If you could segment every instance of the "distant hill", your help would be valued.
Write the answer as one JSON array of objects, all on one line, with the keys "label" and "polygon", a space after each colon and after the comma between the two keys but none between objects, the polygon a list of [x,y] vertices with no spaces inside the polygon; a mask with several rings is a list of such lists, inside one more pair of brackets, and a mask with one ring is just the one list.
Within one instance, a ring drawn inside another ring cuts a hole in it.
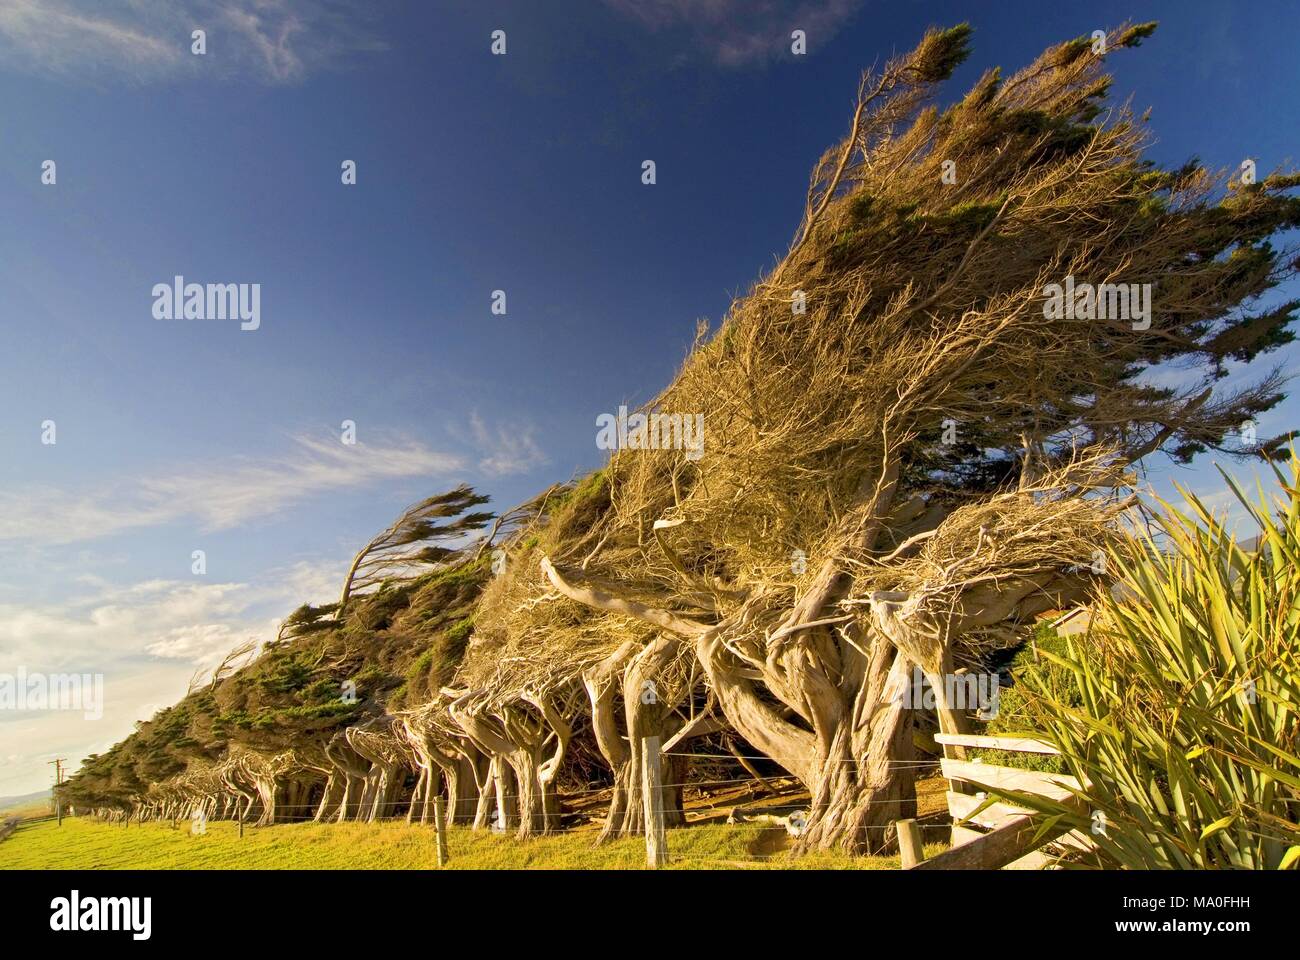
[{"label": "distant hill", "polygon": [[51,789],[44,790],[22,795],[0,797],[0,812],[21,807],[27,807],[51,800]]}]

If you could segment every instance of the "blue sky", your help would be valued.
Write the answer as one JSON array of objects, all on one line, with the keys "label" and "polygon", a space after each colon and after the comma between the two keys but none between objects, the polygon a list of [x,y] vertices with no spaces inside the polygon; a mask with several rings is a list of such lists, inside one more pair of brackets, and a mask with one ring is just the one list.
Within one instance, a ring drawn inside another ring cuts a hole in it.
[{"label": "blue sky", "polygon": [[[48,784],[48,759],[102,750],[184,691],[189,676],[246,637],[265,637],[294,605],[332,598],[350,554],[410,501],[467,480],[508,507],[548,484],[599,464],[594,417],[652,396],[674,374],[700,317],[714,319],[790,242],[814,159],[845,131],[860,70],[914,44],[927,25],[972,21],[975,52],[951,82],[955,98],[990,64],[1015,69],[1049,44],[1128,20],[1161,20],[1159,32],[1139,50],[1112,58],[1119,93],[1152,110],[1155,160],[1232,166],[1251,155],[1263,173],[1297,156],[1300,81],[1288,3],[911,3],[696,0],[348,4],[300,0],[0,0],[0,669],[103,671],[108,695],[101,721],[65,713],[0,711],[0,796]],[[261,328],[242,332],[237,321],[153,319],[151,288],[179,274],[192,281],[261,283]],[[1208,494],[1221,490],[1209,460],[1177,472],[1152,464],[1158,489],[1175,477]],[[1288,401],[1259,424],[1264,436],[1294,425],[1300,401]],[[807,30],[808,55],[790,56],[789,32]],[[490,55],[490,33],[506,30],[507,55]],[[341,421],[356,421],[357,445],[339,443]],[[340,184],[342,161],[357,162],[357,186]],[[207,54],[189,52],[194,28],[207,30]],[[640,183],[643,160],[657,162],[657,184]],[[206,551],[207,575],[191,574],[193,550]],[[46,159],[57,161],[57,185],[39,181]],[[40,443],[44,420],[56,422],[57,444]],[[496,289],[506,291],[506,315],[489,311]],[[1293,370],[1300,354],[1293,348],[1273,358]]]}]

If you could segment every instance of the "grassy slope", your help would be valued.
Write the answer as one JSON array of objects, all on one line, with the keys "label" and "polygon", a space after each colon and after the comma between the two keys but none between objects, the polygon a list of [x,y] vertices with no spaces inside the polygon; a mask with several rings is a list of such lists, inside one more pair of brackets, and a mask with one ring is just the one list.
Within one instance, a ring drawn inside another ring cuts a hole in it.
[{"label": "grassy slope", "polygon": [[0,798],[0,813],[9,814],[16,811],[20,811],[29,816],[26,812],[35,809],[52,809],[51,802],[51,791],[47,789],[27,794]]},{"label": "grassy slope", "polygon": [[[0,869],[429,869],[434,867],[433,829],[394,821],[375,824],[291,824],[259,829],[246,828],[242,841],[233,822],[211,822],[205,835],[192,837],[184,820],[177,828],[155,823],[125,827],[71,818],[60,828],[51,822],[28,825],[0,846]],[[527,841],[459,828],[449,834],[450,869],[622,869],[644,867],[644,841],[634,838],[592,848],[593,832],[583,830]],[[897,868],[897,858],[861,858],[824,854],[792,860],[784,852],[758,853],[784,845],[784,830],[753,824],[705,824],[669,832],[668,843],[676,869],[722,869],[734,867],[866,869]]]}]

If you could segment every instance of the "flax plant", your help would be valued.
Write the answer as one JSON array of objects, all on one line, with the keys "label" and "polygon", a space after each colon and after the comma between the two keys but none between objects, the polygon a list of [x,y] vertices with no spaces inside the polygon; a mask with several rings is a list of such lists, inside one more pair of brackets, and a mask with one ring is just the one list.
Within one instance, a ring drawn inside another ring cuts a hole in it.
[{"label": "flax plant", "polygon": [[1077,700],[1062,695],[1061,687],[1031,675],[1027,678],[1033,719],[1061,750],[1066,770],[1081,782],[1082,808],[1007,792],[1003,797],[1043,813],[1045,823],[1069,823],[1096,843],[1090,862],[1102,867],[1295,869],[1300,859],[1300,460],[1293,451],[1286,469],[1275,467],[1280,494],[1250,497],[1229,477],[1228,484],[1262,532],[1256,544],[1239,542],[1224,520],[1188,493],[1185,511],[1161,500],[1151,528],[1120,541],[1111,552],[1117,588],[1100,596],[1091,631],[1068,642],[1064,656],[1041,650],[1041,656],[1070,672],[1078,684]]}]

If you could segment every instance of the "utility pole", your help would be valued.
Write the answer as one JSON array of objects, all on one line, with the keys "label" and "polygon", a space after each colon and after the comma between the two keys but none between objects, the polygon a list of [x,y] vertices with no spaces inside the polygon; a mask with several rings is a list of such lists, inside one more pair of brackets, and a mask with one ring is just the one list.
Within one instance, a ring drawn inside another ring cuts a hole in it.
[{"label": "utility pole", "polygon": [[62,818],[61,798],[57,788],[63,783],[63,769],[62,764],[66,762],[66,758],[58,758],[49,762],[56,767],[56,788],[54,791],[54,795],[58,824],[61,828]]}]

